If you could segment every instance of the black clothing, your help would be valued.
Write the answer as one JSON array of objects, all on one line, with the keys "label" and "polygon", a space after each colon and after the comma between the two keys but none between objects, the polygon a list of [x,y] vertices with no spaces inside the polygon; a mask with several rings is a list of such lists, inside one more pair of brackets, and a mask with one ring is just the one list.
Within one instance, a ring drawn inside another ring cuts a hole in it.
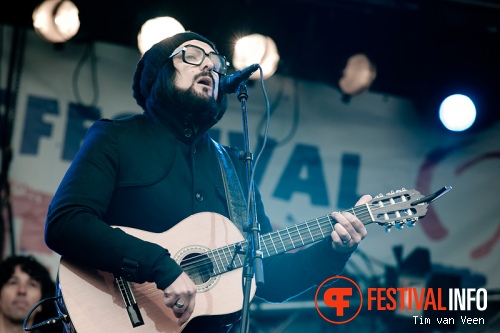
[{"label": "black clothing", "polygon": [[[151,109],[143,114],[120,120],[103,119],[94,123],[88,131],[82,146],[58,188],[49,207],[45,232],[45,243],[57,253],[95,268],[123,276],[128,280],[139,283],[154,282],[162,290],[169,286],[182,272],[182,268],[171,258],[168,250],[159,245],[141,240],[108,225],[127,226],[153,232],[164,232],[196,212],[211,211],[229,217],[225,191],[216,148],[207,131],[222,117],[222,113],[201,128],[193,121],[191,115],[181,116],[178,112],[161,110],[161,105],[148,104]],[[263,260],[265,285],[256,291],[256,296],[272,302],[282,302],[318,284],[342,271],[350,255],[333,252],[330,237],[301,251],[277,255]],[[256,206],[262,233],[273,231],[259,192],[256,188]],[[226,147],[244,189],[246,177],[244,163],[238,159],[239,153],[237,149]],[[220,330],[206,329],[211,332]]]},{"label": "black clothing", "polygon": [[[50,205],[46,225],[46,242],[49,247],[60,254],[80,261],[84,264],[121,275],[124,260],[140,263],[136,275],[130,278],[135,282],[156,282],[159,289],[164,289],[178,277],[182,270],[164,248],[135,238],[118,229],[111,229],[108,225],[128,226],[154,232],[166,231],[185,218],[197,212],[210,211],[228,216],[224,190],[215,148],[207,133],[202,134],[198,140],[190,140],[186,137],[178,139],[161,124],[153,122],[147,115],[138,115],[124,120],[103,120],[95,122],[89,130],[83,145],[67,172]],[[266,285],[255,294],[269,301],[283,301],[319,283],[342,270],[349,256],[335,253],[330,247],[330,241],[325,241],[297,253],[274,256],[266,259],[264,265]],[[259,221],[264,234],[272,230],[257,189],[256,200]],[[244,165],[238,158],[237,150],[228,148],[241,179],[246,179]]]}]

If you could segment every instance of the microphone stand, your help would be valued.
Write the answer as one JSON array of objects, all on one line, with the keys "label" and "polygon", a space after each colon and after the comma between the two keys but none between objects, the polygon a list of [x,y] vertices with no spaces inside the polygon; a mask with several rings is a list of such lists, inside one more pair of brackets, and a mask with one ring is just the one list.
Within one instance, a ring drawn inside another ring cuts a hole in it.
[{"label": "microphone stand", "polygon": [[255,206],[255,198],[254,185],[251,177],[253,166],[253,158],[250,149],[250,144],[248,126],[248,119],[246,103],[248,96],[248,91],[245,80],[239,86],[237,92],[242,111],[242,116],[245,151],[241,154],[240,159],[243,159],[246,165],[246,172],[248,188],[249,216],[248,214],[249,221],[243,228],[247,233],[248,246],[246,252],[246,257],[245,264],[243,268],[243,289],[244,293],[243,301],[241,325],[241,333],[248,333],[249,325],[249,318],[250,296],[253,276],[255,272],[255,280],[258,287],[264,285],[264,276],[262,260],[262,253],[260,245],[260,226],[257,217]]}]

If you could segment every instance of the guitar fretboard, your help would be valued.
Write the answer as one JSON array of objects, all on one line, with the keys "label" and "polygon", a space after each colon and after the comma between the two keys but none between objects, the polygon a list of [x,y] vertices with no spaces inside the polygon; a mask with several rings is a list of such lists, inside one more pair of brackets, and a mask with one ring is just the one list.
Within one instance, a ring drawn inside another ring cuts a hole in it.
[{"label": "guitar fretboard", "polygon": [[[260,242],[263,258],[269,257],[311,244],[330,236],[336,222],[329,214],[321,217],[294,225],[281,230],[272,232],[265,234],[260,237]],[[233,244],[210,251],[203,254],[188,261],[182,265],[184,270],[192,277],[192,275],[206,275],[213,276],[225,273],[230,270],[242,267],[245,261],[245,252],[248,245],[247,240],[239,243]],[[365,224],[373,222],[373,218],[368,205],[360,205],[347,210],[356,216]]]},{"label": "guitar fretboard", "polygon": [[[286,252],[300,247],[305,246],[323,239],[329,237],[334,228],[335,221],[330,214],[311,220],[277,231],[265,234],[261,236],[261,247],[264,258]],[[372,218],[367,204],[349,209],[348,211],[359,218],[365,224],[372,222]]]}]

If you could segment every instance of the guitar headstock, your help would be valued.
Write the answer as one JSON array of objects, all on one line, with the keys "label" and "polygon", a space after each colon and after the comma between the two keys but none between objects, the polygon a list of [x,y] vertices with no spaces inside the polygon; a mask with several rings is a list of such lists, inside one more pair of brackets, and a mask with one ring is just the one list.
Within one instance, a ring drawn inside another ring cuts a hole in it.
[{"label": "guitar headstock", "polygon": [[371,223],[377,223],[378,225],[385,226],[385,231],[390,232],[391,228],[394,227],[401,230],[405,225],[409,227],[413,227],[419,219],[424,217],[426,214],[429,201],[421,200],[425,197],[414,189],[408,190],[404,189],[392,191],[384,195],[380,194],[375,197],[367,204],[369,208],[371,216]]}]

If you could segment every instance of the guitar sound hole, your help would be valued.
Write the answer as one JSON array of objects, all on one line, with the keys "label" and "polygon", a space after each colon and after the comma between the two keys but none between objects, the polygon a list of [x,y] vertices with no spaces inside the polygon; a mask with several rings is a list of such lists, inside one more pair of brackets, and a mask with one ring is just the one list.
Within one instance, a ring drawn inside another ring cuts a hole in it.
[{"label": "guitar sound hole", "polygon": [[213,268],[213,263],[207,255],[198,253],[191,253],[182,259],[182,260],[180,265],[196,285],[200,285],[206,282],[214,275]]}]

